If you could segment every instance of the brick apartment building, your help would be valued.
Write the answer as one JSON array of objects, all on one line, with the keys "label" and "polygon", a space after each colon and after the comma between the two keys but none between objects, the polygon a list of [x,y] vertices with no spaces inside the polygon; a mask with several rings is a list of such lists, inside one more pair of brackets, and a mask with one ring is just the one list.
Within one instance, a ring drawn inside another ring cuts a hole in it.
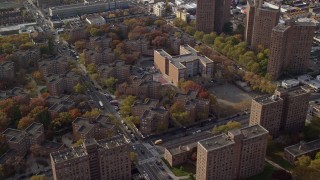
[{"label": "brick apartment building", "polygon": [[284,24],[280,24],[273,28],[271,36],[271,40],[269,60],[267,69],[269,74],[275,79],[278,79],[284,71],[285,72],[295,74],[305,73],[309,67],[309,63],[310,53],[312,45],[315,28],[315,24],[310,22],[300,22],[288,21]]},{"label": "brick apartment building", "polygon": [[202,31],[205,33],[210,33],[214,31],[218,33],[221,33],[226,22],[228,22],[230,17],[230,9],[231,1],[227,0],[197,0],[197,6],[196,13],[197,11],[196,22],[196,27],[197,31]]},{"label": "brick apartment building", "polygon": [[264,168],[268,136],[268,131],[258,124],[244,128],[231,130],[226,134],[221,134],[198,142],[197,152],[196,179],[199,180],[234,179],[244,179],[263,172]]},{"label": "brick apartment building", "polygon": [[205,119],[209,116],[210,106],[210,101],[206,99],[202,99],[198,98],[197,99],[198,91],[189,91],[189,92],[185,94],[183,93],[177,93],[174,97],[174,101],[178,101],[181,102],[189,113],[189,116],[192,122],[199,120]]},{"label": "brick apartment building", "polygon": [[46,85],[50,95],[55,96],[59,96],[64,93],[66,92],[69,93],[73,92],[73,90],[74,86],[78,84],[80,81],[80,75],[78,75],[71,71],[69,71],[69,72],[63,75],[57,75],[49,74],[49,75],[45,77],[46,81]]},{"label": "brick apartment building", "polygon": [[148,98],[155,99],[159,99],[161,95],[161,83],[159,82],[153,81],[153,77],[150,75],[145,75],[141,77],[134,76],[130,76],[127,82],[117,85],[117,92],[122,95],[132,95],[137,96],[137,98],[143,99]]},{"label": "brick apartment building", "polygon": [[308,107],[308,103],[310,95],[310,92],[306,92],[306,91],[299,87],[297,88],[288,89],[278,88],[273,96],[266,96],[258,97],[252,100],[250,119],[249,125],[259,124],[268,130],[272,136],[277,137],[281,131],[292,133],[298,132],[302,130],[306,118]]},{"label": "brick apartment building", "polygon": [[18,155],[23,156],[25,156],[29,150],[30,146],[36,144],[40,144],[45,140],[44,129],[43,124],[34,122],[25,129],[23,130],[14,129],[10,128],[6,129],[2,134],[5,138],[8,144],[10,149],[12,149],[16,151]]},{"label": "brick apartment building", "polygon": [[247,13],[246,25],[245,38],[248,43],[251,43],[251,47],[256,50],[260,44],[261,45],[265,48],[269,48],[270,46],[270,39],[272,31],[272,30],[278,23],[280,15],[280,9],[278,10],[263,6],[263,0],[254,1],[250,0],[249,0],[247,4],[247,10],[249,10]]},{"label": "brick apartment building", "polygon": [[86,48],[90,49],[94,49],[98,52],[103,52],[103,50],[109,48],[110,46],[110,44],[112,40],[113,39],[102,36],[97,36],[95,37],[90,37],[89,40],[88,47]]},{"label": "brick apartment building", "polygon": [[289,89],[279,88],[275,91],[275,95],[276,95],[280,97],[284,100],[284,103],[282,109],[282,119],[281,130],[288,133],[295,133],[300,131],[303,129],[309,106],[310,92],[307,91],[301,88],[295,88]]},{"label": "brick apartment building", "polygon": [[13,53],[13,58],[15,61],[15,68],[18,69],[25,69],[34,68],[34,69],[38,68],[37,61],[38,63],[38,59],[39,61],[41,57],[40,50],[39,48],[32,48],[34,49],[30,49],[23,51],[20,50]]},{"label": "brick apartment building", "polygon": [[188,45],[180,46],[180,55],[174,56],[169,55],[166,51],[160,49],[154,51],[154,64],[157,69],[159,69],[163,76],[175,85],[177,86],[180,81],[197,75],[201,75],[202,77],[211,78],[213,77],[214,62],[210,59],[202,55],[197,51]]},{"label": "brick apartment building", "polygon": [[98,117],[91,119],[79,117],[72,122],[73,132],[73,136],[74,140],[85,139],[89,139],[94,138],[98,140],[107,138],[115,132],[116,127],[109,117],[101,115],[98,116]]},{"label": "brick apartment building", "polygon": [[33,1],[38,7],[43,8],[49,8],[49,7],[58,5],[62,4],[60,0],[33,0]]},{"label": "brick apartment building", "polygon": [[121,82],[127,80],[130,76],[130,65],[126,65],[124,61],[115,61],[114,63],[110,64],[99,64],[97,68],[97,71],[101,78],[108,78],[113,77],[117,79]]},{"label": "brick apartment building", "polygon": [[44,77],[48,76],[50,74],[64,74],[68,72],[70,68],[69,69],[69,64],[66,58],[61,56],[58,56],[51,59],[48,59],[42,60],[38,62],[38,67],[41,73]]},{"label": "brick apartment building", "polygon": [[10,79],[10,80],[14,79],[15,75],[15,71],[14,62],[8,61],[6,61],[0,64],[0,79]]},{"label": "brick apartment building", "polygon": [[125,41],[125,48],[130,52],[137,52],[141,54],[139,55],[152,56],[153,56],[153,51],[155,51],[151,48],[150,43],[146,38],[139,38],[141,39],[133,40],[129,40]]},{"label": "brick apartment building", "polygon": [[57,113],[66,112],[70,110],[70,109],[75,108],[75,104],[76,104],[70,97],[69,95],[60,95],[59,97],[55,96],[49,96],[45,99],[46,105],[48,108],[49,114],[50,112],[51,117],[54,117],[59,114]]},{"label": "brick apartment building", "polygon": [[26,100],[30,100],[28,99],[30,98],[28,93],[22,88],[18,87],[15,87],[11,89],[6,91],[0,91],[0,100],[16,97],[18,96],[21,97]]},{"label": "brick apartment building", "polygon": [[131,112],[133,116],[137,116],[141,119],[139,130],[144,136],[147,136],[152,134],[159,130],[164,130],[168,128],[169,120],[169,112],[163,108],[159,107],[159,100],[153,99],[146,99],[145,101],[142,101],[138,100],[133,103]]},{"label": "brick apartment building", "polygon": [[190,136],[184,137],[174,140],[168,144],[164,144],[165,150],[164,157],[166,161],[171,165],[169,166],[177,166],[182,164],[191,160],[192,154],[196,152],[197,150],[197,145],[198,141],[199,141],[209,138],[213,136],[213,134],[208,132],[202,132]]},{"label": "brick apartment building", "polygon": [[306,155],[312,157],[310,158],[314,158],[316,154],[316,153],[320,151],[320,139],[318,139],[313,141],[307,142],[302,141],[297,144],[287,147],[284,150],[284,158],[289,161],[292,165],[295,165],[295,160],[296,162],[297,158],[303,155]]},{"label": "brick apartment building", "polygon": [[87,36],[86,30],[86,26],[82,25],[73,24],[72,23],[71,28],[69,32],[70,41],[74,42],[81,39],[86,39],[88,35]]},{"label": "brick apartment building", "polygon": [[131,164],[130,155],[129,142],[123,135],[119,135],[106,139],[97,141],[94,139],[85,139],[82,145],[75,147],[55,152],[50,154],[51,163],[54,180],[58,180],[81,179],[85,180],[96,179],[109,179],[124,180],[131,179]]},{"label": "brick apartment building", "polygon": [[111,63],[115,61],[115,55],[112,51],[112,49],[108,48],[100,52],[97,51],[92,49],[84,49],[83,51],[85,64],[90,64],[92,63],[96,65],[103,63]]},{"label": "brick apartment building", "polygon": [[170,36],[167,42],[167,47],[169,47],[172,51],[173,54],[180,54],[180,46],[184,44],[188,44],[189,46],[194,47],[196,43],[194,38],[189,36],[190,35],[184,34],[179,38],[174,36]]}]

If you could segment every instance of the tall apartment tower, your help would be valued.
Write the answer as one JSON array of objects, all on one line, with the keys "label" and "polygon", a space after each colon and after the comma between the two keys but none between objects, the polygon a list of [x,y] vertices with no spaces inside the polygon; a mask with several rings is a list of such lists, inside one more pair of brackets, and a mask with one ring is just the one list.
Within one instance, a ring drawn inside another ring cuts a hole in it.
[{"label": "tall apartment tower", "polygon": [[282,118],[281,125],[280,129],[285,132],[290,133],[298,132],[302,130],[304,126],[306,117],[307,115],[309,104],[310,94],[311,93],[306,91],[301,88],[286,89],[282,88],[278,88],[275,92],[275,96],[276,95],[280,97],[284,100],[284,105],[282,109]]},{"label": "tall apartment tower", "polygon": [[227,0],[197,0],[196,19],[196,28],[198,31],[202,31],[206,33],[210,33],[214,31],[218,33],[221,33],[225,24],[229,20],[230,16],[230,9],[231,1]]},{"label": "tall apartment tower", "polygon": [[254,0],[254,3],[252,0],[248,0],[247,7],[246,28],[245,33],[245,37],[246,41],[250,44],[253,49],[257,49],[259,45],[263,46],[265,48],[269,48],[270,46],[270,39],[272,30],[278,23],[280,15],[280,8],[278,9],[272,9],[268,7],[264,7],[263,4],[263,0]]},{"label": "tall apartment tower", "polygon": [[250,118],[249,125],[253,125],[258,124],[262,126],[267,129],[272,136],[278,136],[279,134],[281,122],[282,111],[283,103],[283,99],[282,99],[277,96],[273,95],[274,96],[264,96],[256,98],[252,100]]},{"label": "tall apartment tower", "polygon": [[106,139],[97,141],[94,139],[85,139],[82,145],[68,149],[63,150],[55,152],[50,154],[52,170],[53,174],[54,180],[66,180],[75,179],[84,180],[107,179],[115,179],[124,180],[131,179],[131,162],[129,154],[130,152],[127,139],[123,135],[119,135]]},{"label": "tall apartment tower", "polygon": [[307,114],[309,97],[310,97],[310,92],[307,92],[300,87],[296,88],[286,89],[280,87],[276,90],[274,95],[270,96],[264,96],[256,98],[252,100],[250,119],[249,125],[259,124],[268,130],[273,137],[277,137],[281,131],[292,133],[301,131],[304,126],[305,119]]},{"label": "tall apartment tower", "polygon": [[315,29],[315,24],[310,22],[299,22],[289,21],[284,24],[280,24],[273,28],[271,36],[271,40],[269,60],[267,71],[274,79],[278,79],[281,76],[282,72],[286,72],[296,74],[303,73],[308,69],[309,65],[309,58],[312,44],[313,36]]},{"label": "tall apartment tower", "polygon": [[245,32],[244,37],[245,41],[249,43],[247,44],[251,44],[253,31],[254,17],[255,13],[255,9],[256,7],[253,0],[247,0],[246,13],[247,13],[246,18]]},{"label": "tall apartment tower", "polygon": [[198,142],[197,154],[196,179],[199,180],[232,179],[244,179],[262,172],[264,168],[264,161],[266,152],[268,137],[268,131],[259,125],[253,125],[245,128],[232,130],[225,134],[218,135]]}]

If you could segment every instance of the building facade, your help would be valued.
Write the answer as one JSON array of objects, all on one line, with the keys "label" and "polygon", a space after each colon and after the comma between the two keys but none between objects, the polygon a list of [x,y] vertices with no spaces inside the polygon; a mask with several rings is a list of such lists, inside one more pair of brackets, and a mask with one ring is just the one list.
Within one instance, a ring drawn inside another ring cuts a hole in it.
[{"label": "building facade", "polygon": [[117,85],[117,91],[119,94],[132,95],[137,96],[137,98],[143,99],[148,98],[155,99],[159,99],[161,95],[161,88],[162,86],[160,82],[153,81],[153,77],[149,75],[145,75],[141,77],[132,76],[128,78],[127,82]]},{"label": "building facade", "polygon": [[305,73],[309,67],[309,63],[310,53],[312,45],[315,28],[315,24],[310,22],[291,22],[289,21],[284,24],[280,24],[273,28],[271,36],[271,40],[269,60],[267,69],[269,74],[275,79],[278,79],[284,71],[285,72],[294,74]]},{"label": "building facade", "polygon": [[44,129],[43,124],[34,122],[25,129],[23,130],[14,129],[10,128],[6,129],[2,134],[5,138],[8,143],[10,149],[12,149],[16,151],[18,155],[23,156],[25,156],[29,150],[30,146],[36,144],[40,144],[45,140]]},{"label": "building facade", "polygon": [[279,88],[275,91],[275,95],[279,96],[280,97],[284,100],[282,111],[281,130],[288,133],[293,133],[301,131],[304,127],[307,114],[309,105],[310,94],[311,93],[299,87],[297,88],[293,88],[289,89]]},{"label": "building facade", "polygon": [[52,59],[48,59],[44,60],[38,62],[38,67],[41,73],[44,77],[49,75],[50,74],[63,74],[67,73],[69,69],[69,65],[67,59],[63,57],[59,56]]},{"label": "building facade", "polygon": [[259,125],[255,125],[239,129],[235,129],[228,132],[228,134],[221,134],[198,142],[196,174],[196,179],[201,180],[231,179],[244,179],[263,172],[264,168],[268,136],[268,131]]},{"label": "building facade", "polygon": [[129,146],[129,142],[123,135],[119,135],[106,139],[97,141],[94,139],[88,139],[84,140],[83,144],[79,146],[64,150],[55,152],[50,154],[51,163],[54,180],[62,180],[77,179],[82,180],[107,179],[111,179],[124,180],[131,179],[131,162],[129,154],[130,153]]},{"label": "building facade", "polygon": [[90,14],[103,12],[111,10],[118,9],[128,8],[128,1],[124,0],[108,1],[104,0],[102,1],[90,2],[73,4],[69,5],[64,5],[52,7],[49,8],[49,14],[51,17],[55,17],[64,18],[74,16],[80,16],[86,14]]},{"label": "building facade", "polygon": [[280,11],[278,10],[268,8],[260,6],[256,8],[253,26],[251,45],[253,49],[257,49],[259,45],[263,47],[264,48],[269,48],[270,46],[270,39],[272,31],[272,30],[278,23],[280,15]]},{"label": "building facade", "polygon": [[124,61],[117,61],[111,64],[102,64],[98,65],[97,70],[101,78],[108,78],[113,77],[117,79],[117,80],[121,82],[127,80],[130,76],[130,66],[125,64]]},{"label": "building facade", "polygon": [[295,161],[296,161],[298,157],[305,155],[309,156],[313,159],[316,154],[316,153],[320,151],[320,139],[318,139],[313,141],[307,142],[302,141],[297,144],[287,147],[284,150],[284,158],[288,161],[293,165],[295,165]]},{"label": "building facade", "polygon": [[188,45],[180,46],[180,55],[176,56],[170,56],[166,51],[162,50],[154,50],[154,63],[155,67],[159,70],[164,77],[175,85],[177,86],[180,81],[200,74],[202,77],[209,78],[213,78],[213,72],[214,64],[212,60],[202,55],[197,51]]},{"label": "building facade", "polygon": [[98,116],[98,117],[91,119],[79,117],[72,122],[73,134],[73,136],[74,140],[85,139],[89,139],[93,138],[98,139],[98,140],[107,138],[115,132],[116,127],[109,117],[101,115]]},{"label": "building facade", "polygon": [[252,125],[259,124],[268,130],[273,137],[277,137],[281,132],[294,133],[301,131],[304,126],[305,121],[308,109],[308,105],[310,94],[310,92],[308,92],[299,87],[289,89],[285,89],[280,87],[276,90],[274,95],[270,96],[266,96],[258,97],[252,100],[251,109],[250,119],[249,124]]},{"label": "building facade", "polygon": [[1,63],[0,66],[0,79],[10,79],[10,80],[14,79],[15,75],[15,71],[14,62],[8,61]]},{"label": "building facade", "polygon": [[209,33],[214,32],[221,33],[225,24],[226,23],[227,23],[230,17],[230,9],[231,1],[227,0],[197,0],[196,19],[196,27],[197,31],[202,31],[205,33]]}]

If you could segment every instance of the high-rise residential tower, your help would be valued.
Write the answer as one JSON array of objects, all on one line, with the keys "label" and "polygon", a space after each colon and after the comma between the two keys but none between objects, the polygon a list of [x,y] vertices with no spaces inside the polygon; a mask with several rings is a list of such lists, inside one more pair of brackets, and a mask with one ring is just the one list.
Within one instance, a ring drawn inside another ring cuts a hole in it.
[{"label": "high-rise residential tower", "polygon": [[252,100],[251,109],[250,120],[249,124],[252,125],[258,124],[262,126],[267,129],[272,136],[278,136],[279,134],[281,122],[282,111],[283,103],[283,99],[279,98],[279,97],[274,95],[270,97],[269,95],[265,96],[258,97]]},{"label": "high-rise residential tower", "polygon": [[304,126],[308,108],[309,104],[308,105],[310,93],[300,87],[295,87],[288,89],[282,88],[284,87],[279,87],[272,96],[264,96],[256,98],[252,100],[250,119],[249,125],[259,124],[268,130],[273,137],[279,136],[280,132],[295,133],[301,131]]},{"label": "high-rise residential tower", "polygon": [[246,28],[245,33],[245,37],[246,41],[250,44],[253,49],[257,49],[260,44],[263,48],[269,48],[270,44],[270,39],[272,30],[278,23],[280,15],[280,8],[278,9],[273,9],[263,5],[263,0],[248,0],[247,7]]},{"label": "high-rise residential tower", "polygon": [[212,137],[198,142],[196,179],[200,180],[235,179],[244,179],[262,172],[264,168],[264,161],[266,152],[268,137],[268,131],[259,125],[255,125],[239,129],[235,129],[228,132],[228,134],[223,134]]},{"label": "high-rise residential tower", "polygon": [[271,36],[271,40],[269,60],[267,69],[269,74],[275,79],[279,78],[283,72],[295,74],[303,73],[308,69],[309,65],[309,60],[310,54],[315,28],[315,24],[310,22],[295,22],[294,20],[290,20],[284,24],[280,24],[273,28]]},{"label": "high-rise residential tower", "polygon": [[217,33],[221,33],[225,24],[226,23],[227,23],[230,17],[230,9],[231,1],[229,0],[197,0],[196,28],[198,31],[202,31],[206,33],[217,32]]},{"label": "high-rise residential tower", "polygon": [[52,170],[53,174],[54,180],[66,180],[75,179],[84,180],[107,179],[111,179],[124,180],[131,179],[131,162],[129,154],[129,142],[123,135],[119,135],[106,139],[97,141],[94,139],[85,139],[82,145],[68,149],[61,150],[50,154]]}]

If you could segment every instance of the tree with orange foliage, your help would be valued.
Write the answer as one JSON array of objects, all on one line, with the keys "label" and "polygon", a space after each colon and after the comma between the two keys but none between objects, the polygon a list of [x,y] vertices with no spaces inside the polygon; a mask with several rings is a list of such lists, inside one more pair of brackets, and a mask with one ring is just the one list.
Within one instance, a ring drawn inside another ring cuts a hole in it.
[{"label": "tree with orange foliage", "polygon": [[19,121],[17,128],[21,130],[25,129],[27,127],[33,123],[34,121],[35,123],[35,119],[28,116],[24,116],[26,117],[21,118]]},{"label": "tree with orange foliage", "polygon": [[35,71],[32,73],[32,77],[37,81],[39,81],[43,79],[43,77],[40,71]]},{"label": "tree with orange foliage", "polygon": [[45,102],[43,98],[40,96],[36,98],[32,98],[30,102],[30,106],[32,107],[39,106],[45,106]]},{"label": "tree with orange foliage", "polygon": [[180,87],[182,90],[182,91],[186,93],[191,90],[196,91],[202,89],[201,85],[198,84],[191,80],[188,80],[180,83]]},{"label": "tree with orange foliage", "polygon": [[138,26],[136,27],[131,31],[129,32],[128,36],[129,40],[135,40],[139,38],[143,35],[147,33],[148,31],[146,27]]},{"label": "tree with orange foliage", "polygon": [[76,118],[81,116],[82,115],[79,109],[75,108],[68,111],[68,112],[70,116],[70,117],[72,120],[76,119]]}]

